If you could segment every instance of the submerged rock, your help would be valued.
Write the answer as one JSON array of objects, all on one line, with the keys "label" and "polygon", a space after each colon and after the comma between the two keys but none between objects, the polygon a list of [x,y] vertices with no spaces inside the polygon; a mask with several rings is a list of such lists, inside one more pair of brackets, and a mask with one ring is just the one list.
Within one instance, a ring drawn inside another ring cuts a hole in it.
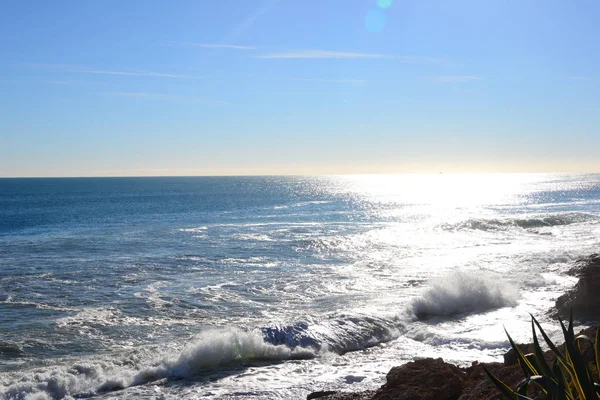
[{"label": "submerged rock", "polygon": [[556,315],[564,319],[569,318],[572,309],[573,319],[588,321],[600,321],[600,254],[594,254],[577,262],[571,272],[580,279],[573,289],[557,299],[556,304]]}]

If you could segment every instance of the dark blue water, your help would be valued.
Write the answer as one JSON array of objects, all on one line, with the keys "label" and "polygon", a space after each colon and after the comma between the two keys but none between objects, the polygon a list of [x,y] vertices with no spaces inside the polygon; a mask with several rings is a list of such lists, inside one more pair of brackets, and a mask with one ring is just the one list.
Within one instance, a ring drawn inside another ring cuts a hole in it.
[{"label": "dark blue water", "polygon": [[[135,397],[158,398],[149,382],[186,378],[185,388],[164,386],[163,398],[182,398],[193,387],[193,395],[216,396],[244,389],[248,398],[302,398],[316,377],[329,376],[328,360],[317,357],[327,349],[343,359],[345,352],[376,346],[382,353],[373,361],[367,353],[353,353],[353,368],[365,372],[364,387],[375,384],[393,360],[409,360],[416,348],[462,362],[460,346],[471,333],[470,323],[483,330],[504,321],[506,306],[526,315],[529,310],[546,309],[554,297],[570,284],[559,276],[571,260],[594,250],[599,243],[600,187],[599,175],[523,175],[443,176],[100,178],[36,179],[0,179],[0,393],[16,400],[35,393],[57,399],[76,394],[97,395],[106,388],[118,399],[123,391]],[[235,372],[209,378],[218,386],[203,381],[207,369],[223,374],[222,359],[230,367],[251,360],[284,360],[277,377],[302,360],[308,376],[282,383],[269,368],[256,367],[256,381]],[[411,320],[411,311],[417,303],[428,312],[445,316],[459,311],[488,318],[443,325],[444,338]],[[484,276],[457,295],[445,292],[456,283],[452,271],[471,271],[465,276]],[[502,348],[501,338],[482,343],[475,357],[494,357]],[[517,284],[488,275],[514,276]],[[493,296],[498,289],[511,295]],[[115,375],[123,382],[113,388]]]}]

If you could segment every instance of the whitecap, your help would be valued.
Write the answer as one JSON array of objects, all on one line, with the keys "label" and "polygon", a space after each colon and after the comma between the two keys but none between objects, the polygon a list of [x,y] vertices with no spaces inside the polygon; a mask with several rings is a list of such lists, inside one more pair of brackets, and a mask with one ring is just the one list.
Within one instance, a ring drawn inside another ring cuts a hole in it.
[{"label": "whitecap", "polygon": [[516,306],[519,295],[519,290],[514,284],[503,279],[498,275],[486,272],[464,271],[456,271],[439,278],[419,297],[413,300],[407,310],[418,319],[424,319],[436,316],[449,316],[463,314],[477,313],[499,308]]}]

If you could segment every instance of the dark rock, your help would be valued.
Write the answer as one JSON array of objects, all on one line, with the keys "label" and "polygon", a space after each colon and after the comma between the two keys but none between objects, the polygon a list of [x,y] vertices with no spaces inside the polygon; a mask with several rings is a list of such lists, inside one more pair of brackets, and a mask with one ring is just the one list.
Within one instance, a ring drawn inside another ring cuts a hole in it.
[{"label": "dark rock", "polygon": [[[375,393],[374,391],[354,392],[335,392],[335,391],[331,394],[322,396],[317,398],[320,400],[372,400]],[[323,393],[321,392],[314,392],[317,393]],[[308,395],[309,397],[312,393]]]},{"label": "dark rock", "polygon": [[337,393],[337,391],[318,391],[316,392],[311,393],[307,396],[307,400],[311,400],[321,398],[332,395]]},{"label": "dark rock", "polygon": [[379,389],[372,400],[452,400],[457,400],[462,393],[463,387],[467,380],[467,376],[464,371],[454,365],[446,363],[440,358],[436,359],[429,358],[407,363],[401,366],[392,368],[387,375],[387,383]]},{"label": "dark rock", "polygon": [[596,254],[578,261],[570,272],[579,277],[579,281],[573,289],[564,295],[559,297],[556,302],[556,316],[567,319],[572,311],[574,319],[588,321],[600,321],[600,255]]},{"label": "dark rock", "polygon": [[484,366],[493,374],[514,389],[523,379],[523,373],[521,368],[518,363],[507,366],[500,363],[490,363],[480,364],[476,362],[466,370],[468,382],[458,400],[479,400],[483,399],[490,400],[504,400],[503,396],[488,378],[482,367]]},{"label": "dark rock", "polygon": [[[512,365],[517,364],[517,360],[518,360],[516,351],[515,350],[511,348],[508,352],[504,354],[504,366],[508,366]],[[521,351],[525,354],[533,353],[534,351],[534,347],[533,343],[529,343],[531,344],[519,344],[517,345]]]}]

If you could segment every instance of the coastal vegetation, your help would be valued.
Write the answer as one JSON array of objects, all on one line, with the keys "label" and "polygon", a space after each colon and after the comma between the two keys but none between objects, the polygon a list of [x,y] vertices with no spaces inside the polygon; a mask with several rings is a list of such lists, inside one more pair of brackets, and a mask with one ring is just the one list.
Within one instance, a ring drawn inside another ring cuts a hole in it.
[{"label": "coastal vegetation", "polygon": [[[572,313],[567,327],[561,319],[560,323],[564,338],[564,343],[561,350],[552,342],[537,320],[532,315],[533,352],[526,354],[513,340],[507,331],[508,339],[523,371],[525,377],[514,390],[483,366],[484,371],[506,398],[511,400],[532,399],[527,396],[531,393],[537,395],[541,391],[548,400],[565,400],[596,399],[600,398],[600,385],[596,382],[600,381],[600,343],[599,330],[597,330],[594,341],[585,334],[575,335]],[[536,327],[548,346],[554,359],[551,365],[541,347],[537,336]]]}]

